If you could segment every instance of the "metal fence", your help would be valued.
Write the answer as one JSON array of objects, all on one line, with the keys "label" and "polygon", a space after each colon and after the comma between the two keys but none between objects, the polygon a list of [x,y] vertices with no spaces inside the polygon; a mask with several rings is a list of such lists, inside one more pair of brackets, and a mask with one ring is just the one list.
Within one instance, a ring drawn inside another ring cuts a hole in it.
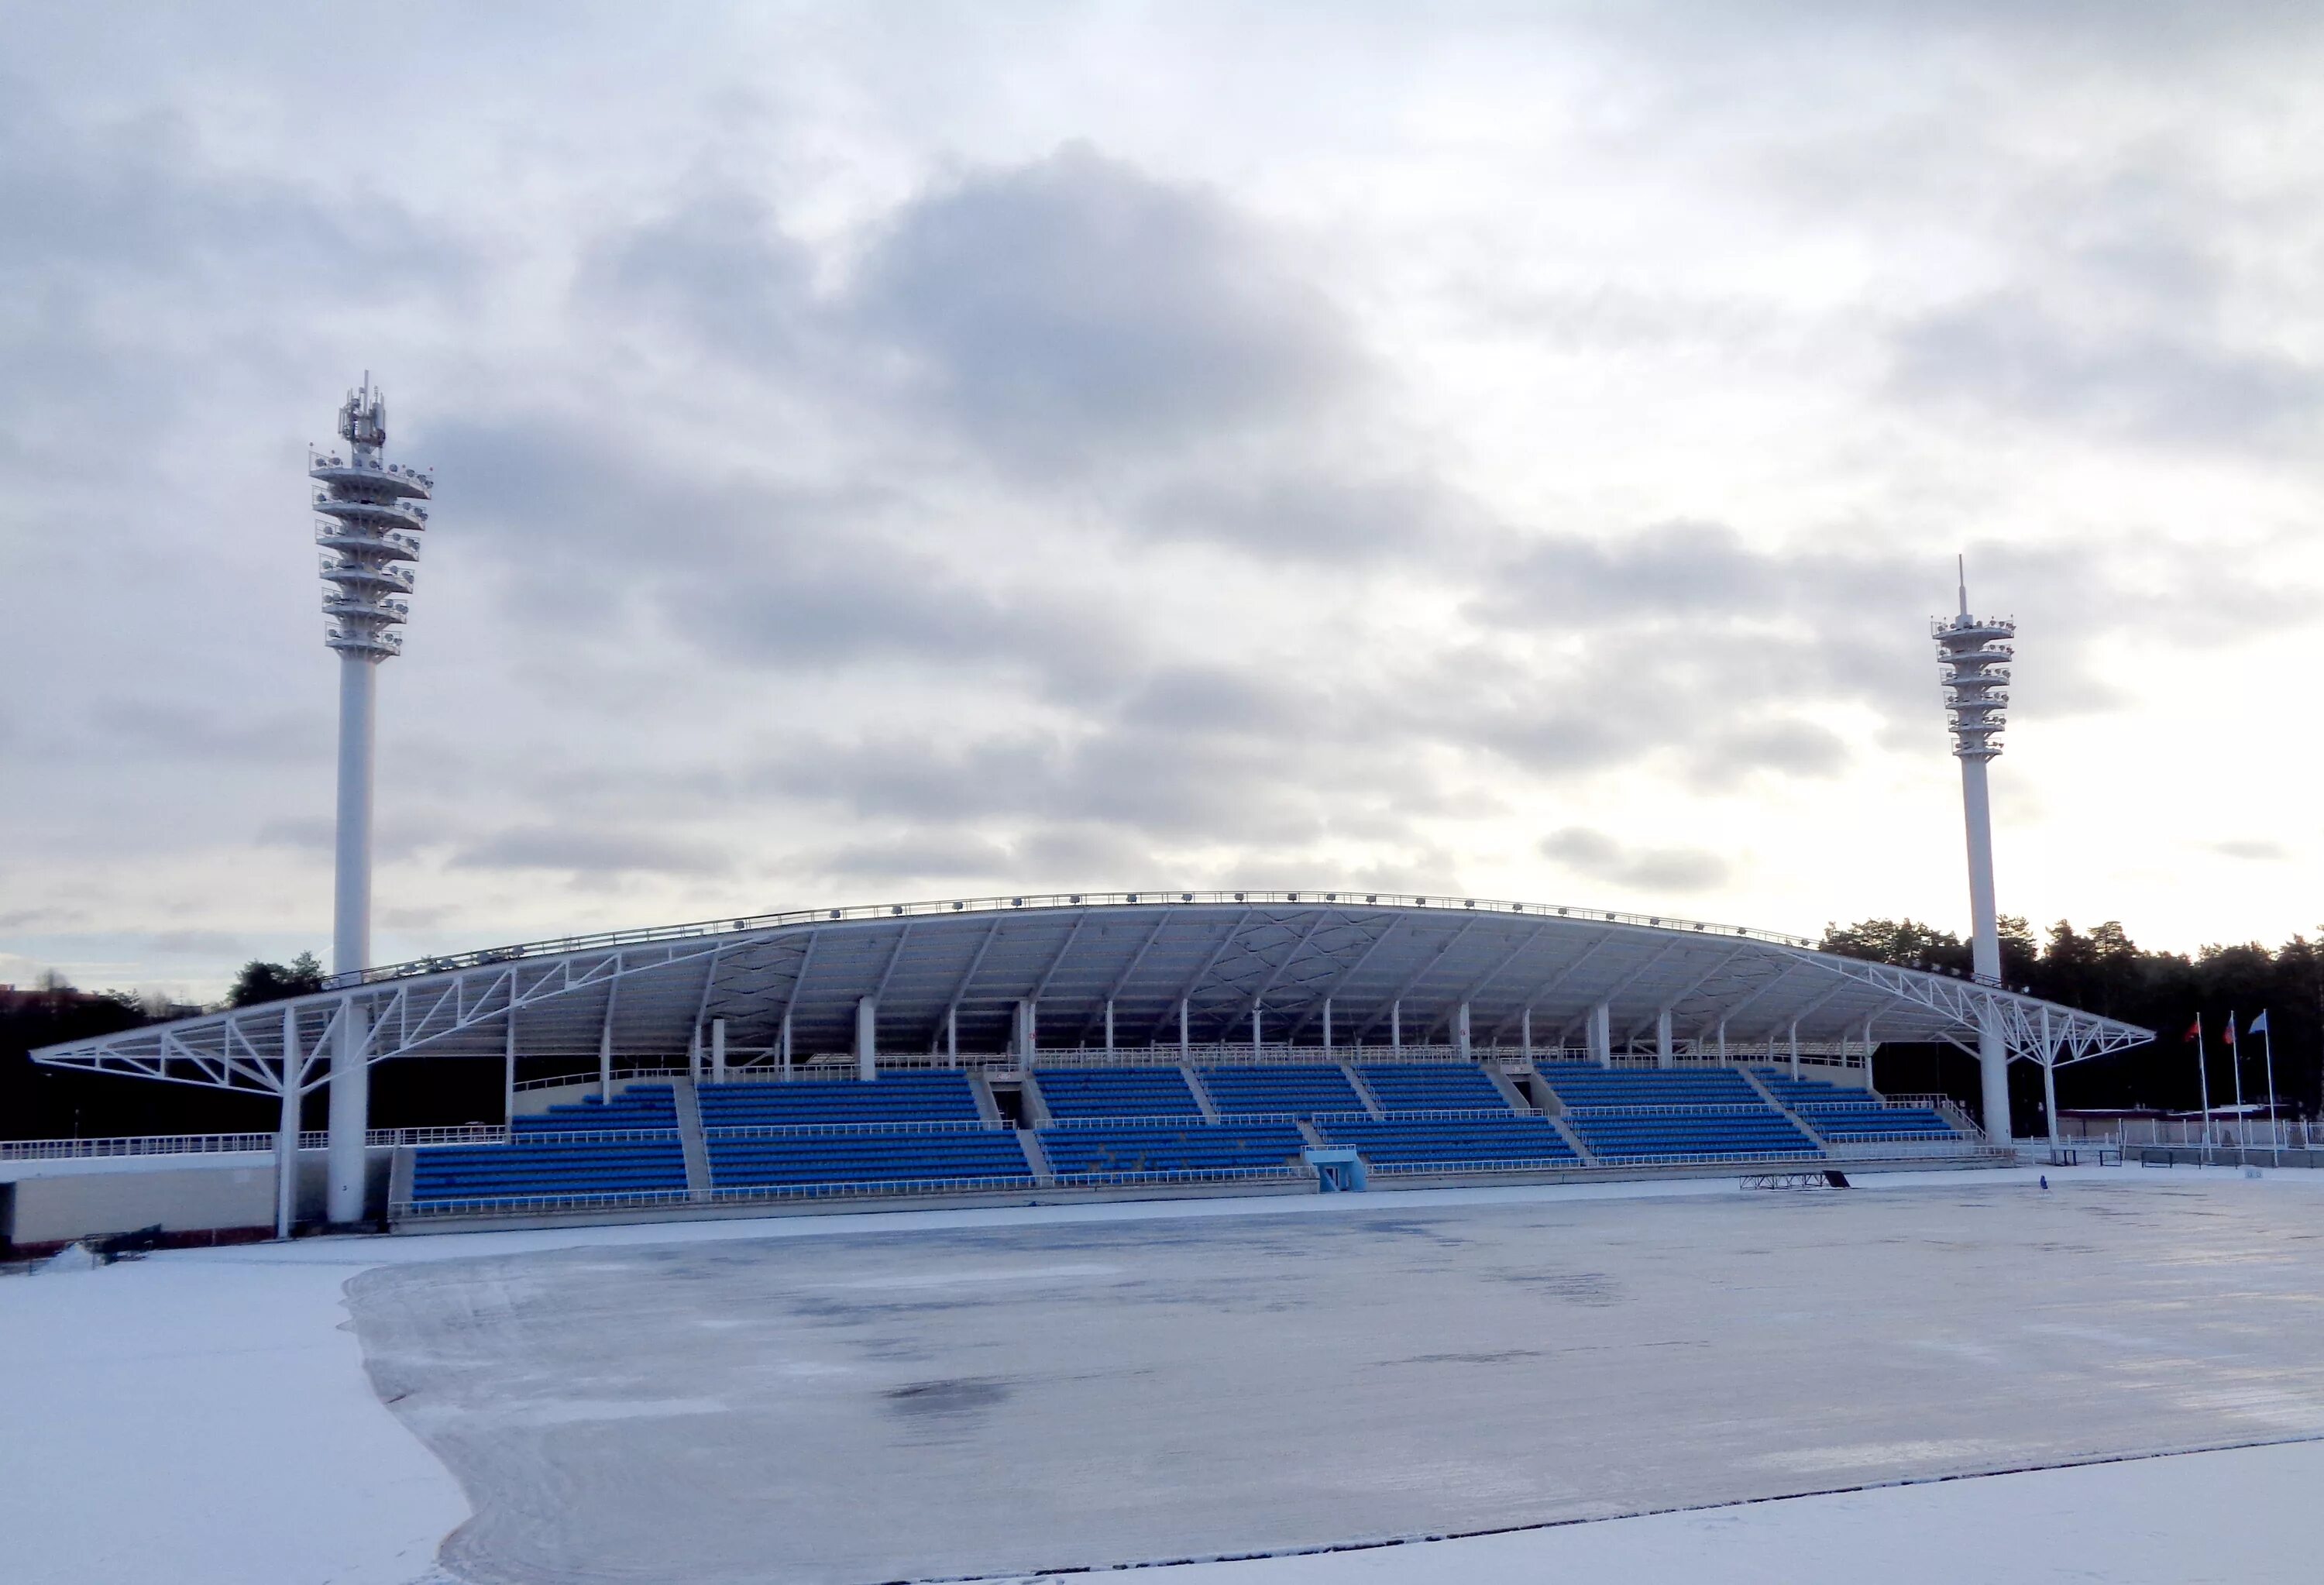
[{"label": "metal fence", "polygon": [[[267,1154],[276,1149],[276,1133],[245,1133],[0,1141],[0,1161],[22,1161],[228,1154]],[[366,1147],[375,1147],[457,1143],[493,1143],[505,1139],[507,1129],[500,1124],[367,1130]],[[297,1145],[301,1151],[325,1149],[328,1141],[326,1130],[303,1130]]]}]

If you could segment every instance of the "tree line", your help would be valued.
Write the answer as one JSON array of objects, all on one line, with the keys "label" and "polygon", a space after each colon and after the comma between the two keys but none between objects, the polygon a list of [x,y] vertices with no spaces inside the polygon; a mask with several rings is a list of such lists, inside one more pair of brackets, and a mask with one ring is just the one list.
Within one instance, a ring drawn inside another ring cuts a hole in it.
[{"label": "tree line", "polygon": [[[2223,1038],[2231,1014],[2241,1030],[2264,1011],[2273,1040],[2274,1083],[2287,1112],[2318,1116],[2324,1036],[2324,949],[2299,934],[2273,950],[2259,943],[2205,946],[2193,955],[2141,949],[2117,920],[2082,932],[2061,919],[2038,938],[2022,917],[2001,918],[2002,982],[2038,997],[2153,1030],[2154,1043],[2057,1070],[2060,1109],[2147,1107],[2190,1111],[2200,1104],[2203,1074],[2190,1031],[2200,1015],[2213,1106],[2229,1103],[2239,1061],[2244,1095],[2257,1103],[2265,1092],[2264,1044],[2255,1037],[2230,1048]],[[1821,944],[1824,951],[1885,963],[1969,974],[1971,947],[1954,934],[1904,917],[1828,925]],[[1933,1062],[1941,1071],[1942,1090],[1967,1099],[1977,1094],[1973,1060],[1961,1054],[1914,1057],[1903,1049],[1883,1047],[1878,1077],[1885,1089],[1908,1089],[1889,1076],[1889,1066]],[[2040,1076],[2028,1064],[2013,1064],[2013,1111],[2023,1120],[2039,1112]]]}]

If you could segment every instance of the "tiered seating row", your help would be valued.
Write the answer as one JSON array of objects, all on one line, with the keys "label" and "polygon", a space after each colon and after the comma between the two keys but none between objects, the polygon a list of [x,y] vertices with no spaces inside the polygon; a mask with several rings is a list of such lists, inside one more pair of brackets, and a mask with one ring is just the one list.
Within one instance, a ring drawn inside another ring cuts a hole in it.
[{"label": "tiered seating row", "polygon": [[1202,1117],[1201,1110],[1182,1074],[1175,1066],[1119,1069],[1060,1069],[1040,1072],[1037,1083],[1052,1117],[1061,1122],[1096,1118]]},{"label": "tiered seating row", "polygon": [[1274,1121],[1208,1123],[1123,1123],[1112,1126],[1085,1125],[1042,1129],[1038,1137],[1054,1171],[1064,1178],[1084,1175],[1254,1172],[1297,1167],[1304,1162],[1305,1139],[1295,1123]]},{"label": "tiered seating row", "polygon": [[1545,1119],[1511,1116],[1505,1119],[1448,1118],[1377,1120],[1334,1118],[1316,1125],[1331,1144],[1357,1147],[1369,1166],[1384,1172],[1412,1171],[1463,1165],[1542,1163],[1580,1165],[1563,1135]]},{"label": "tiered seating row", "polygon": [[1765,1109],[1766,1101],[1740,1074],[1729,1069],[1699,1070],[1608,1069],[1588,1064],[1543,1064],[1537,1068],[1568,1108],[1668,1106],[1748,1106]]},{"label": "tiered seating row", "polygon": [[805,1134],[763,1137],[708,1135],[706,1142],[715,1189],[778,1189],[835,1193],[872,1184],[914,1184],[952,1180],[1001,1180],[997,1186],[1029,1186],[1033,1181],[1023,1152],[1012,1130],[970,1129],[941,1131]]},{"label": "tiered seating row", "polygon": [[1684,1156],[1789,1156],[1819,1155],[1819,1147],[1787,1119],[1763,1104],[1755,1110],[1734,1110],[1637,1112],[1568,1110],[1565,1120],[1594,1156],[1606,1162]]},{"label": "tiered seating row", "polygon": [[542,1113],[516,1117],[512,1131],[518,1136],[588,1131],[676,1130],[678,1124],[673,1087],[666,1084],[632,1084],[605,1101],[591,1095],[577,1102],[554,1105]]},{"label": "tiered seating row", "polygon": [[[1300,1166],[1305,1141],[1292,1117],[1307,1119],[1329,1144],[1354,1147],[1381,1172],[1523,1162],[1579,1164],[1565,1138],[1548,1120],[1511,1112],[1489,1077],[1472,1064],[1368,1064],[1360,1072],[1388,1118],[1373,1119],[1340,1069],[1327,1064],[1206,1068],[1203,1081],[1228,1121],[1208,1123],[1176,1068],[1054,1069],[1038,1077],[1056,1125],[1040,1130],[1039,1142],[1060,1177],[1286,1171]],[[865,1185],[980,1182],[1029,1185],[1034,1180],[1014,1133],[984,1126],[963,1074],[896,1074],[873,1082],[740,1083],[698,1089],[715,1191],[836,1192]],[[411,1194],[417,1203],[682,1193],[687,1186],[670,1085],[633,1083],[608,1102],[588,1100],[520,1120],[509,1145],[426,1147],[416,1154]],[[1814,1156],[1821,1147],[1730,1070],[1617,1070],[1565,1063],[1541,1069],[1567,1107],[1567,1122],[1597,1160],[1613,1163],[1680,1157]],[[1839,1142],[1954,1133],[1931,1108],[1888,1106],[1860,1092],[1778,1074],[1761,1075],[1822,1138]],[[609,1138],[551,1139],[540,1136],[594,1133]]]},{"label": "tiered seating row", "polygon": [[1793,1109],[1811,1128],[1829,1140],[1839,1142],[1865,1142],[1899,1137],[1936,1135],[1955,1138],[1960,1135],[1943,1116],[1932,1109],[1916,1107],[1843,1104],[1826,1106],[1796,1106]]},{"label": "tiered seating row", "polygon": [[1840,1085],[1822,1079],[1793,1078],[1784,1070],[1761,1067],[1756,1070],[1759,1081],[1781,1104],[1797,1110],[1800,1106],[1840,1105],[1877,1106],[1883,1103],[1879,1095],[1865,1089]]},{"label": "tiered seating row", "polygon": [[1286,1065],[1204,1068],[1200,1076],[1204,1086],[1222,1116],[1271,1116],[1312,1117],[1321,1113],[1365,1112],[1365,1106],[1337,1065]]},{"label": "tiered seating row", "polygon": [[1480,1067],[1469,1064],[1392,1064],[1360,1065],[1357,1071],[1385,1112],[1479,1110],[1509,1113],[1508,1103]]},{"label": "tiered seating row", "polygon": [[699,1085],[702,1122],[706,1129],[738,1127],[778,1127],[821,1124],[932,1121],[980,1122],[981,1116],[967,1076],[956,1072],[890,1074],[872,1082],[820,1081],[785,1083],[756,1082]]},{"label": "tiered seating row", "polygon": [[411,1193],[415,1204],[520,1198],[682,1194],[687,1187],[680,1142],[674,1133],[633,1138],[428,1147],[415,1152]]}]

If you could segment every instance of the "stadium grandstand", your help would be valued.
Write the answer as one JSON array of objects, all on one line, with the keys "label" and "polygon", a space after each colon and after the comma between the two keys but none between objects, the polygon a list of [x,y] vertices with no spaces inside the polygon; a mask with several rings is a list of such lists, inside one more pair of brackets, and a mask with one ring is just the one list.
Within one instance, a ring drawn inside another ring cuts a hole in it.
[{"label": "stadium grandstand", "polygon": [[[1977,1047],[1997,1030],[2013,1055],[2052,1068],[2151,1039],[2149,1032],[1970,978],[1823,954],[1805,940],[1734,926],[1538,904],[1331,890],[1038,895],[820,909],[503,947],[367,970],[286,1001],[200,1015],[40,1051],[43,1064],[281,1095],[315,1091],[350,1048],[363,1063],[497,1062],[507,1112],[500,1126],[370,1133],[368,1214],[393,1224],[706,1215],[902,1196],[982,1200],[1265,1192],[1735,1171],[1743,1166],[1989,1165],[2006,1147],[1945,1097],[1884,1095],[1872,1085],[1872,1054],[1886,1041]],[[280,1172],[276,1209],[282,1231],[296,1217],[294,1175]]]}]

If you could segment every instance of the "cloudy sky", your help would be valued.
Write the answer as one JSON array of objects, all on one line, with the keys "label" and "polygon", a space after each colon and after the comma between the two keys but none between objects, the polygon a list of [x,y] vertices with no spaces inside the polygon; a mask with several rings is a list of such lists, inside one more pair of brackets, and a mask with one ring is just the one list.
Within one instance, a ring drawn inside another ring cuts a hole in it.
[{"label": "cloudy sky", "polygon": [[2177,947],[2315,929],[2324,323],[2324,10],[2295,4],[1793,4],[573,5],[0,5],[0,981],[58,966],[79,981],[216,994],[243,958],[327,948],[336,659],[323,648],[304,456],[365,368],[390,393],[391,456],[438,467],[439,492],[404,654],[382,675],[378,956],[800,906],[1047,889],[1357,886],[1630,907],[1803,931],[1876,913],[1964,924],[1958,796],[1926,632],[1967,550],[1974,604],[2022,623],[2013,725],[1996,774],[2002,906]]}]

